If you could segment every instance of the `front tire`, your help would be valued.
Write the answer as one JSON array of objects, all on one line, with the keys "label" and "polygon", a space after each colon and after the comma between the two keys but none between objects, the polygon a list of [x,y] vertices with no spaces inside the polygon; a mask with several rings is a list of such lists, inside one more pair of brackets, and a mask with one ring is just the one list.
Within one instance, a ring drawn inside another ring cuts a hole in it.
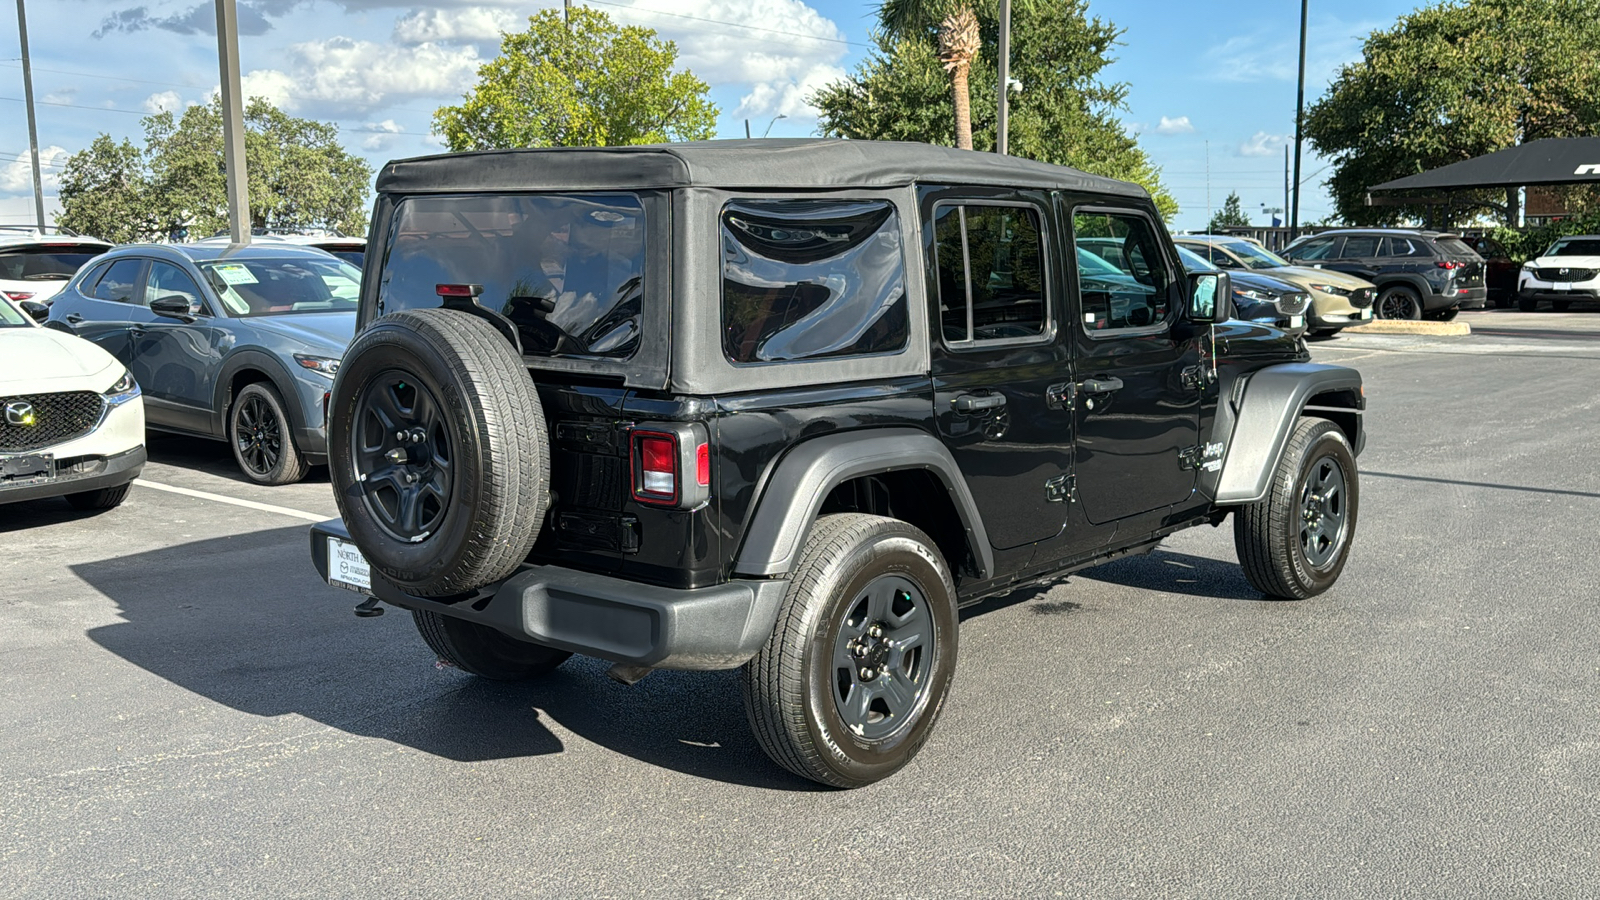
[{"label": "front tire", "polygon": [[859,787],[890,776],[908,764],[928,738],[941,711],[953,677],[958,646],[955,592],[949,570],[927,535],[905,522],[871,515],[839,513],[817,520],[794,572],[777,624],[765,647],[743,668],[742,683],[747,715],[758,742],[773,761],[798,775],[837,788]]},{"label": "front tire", "polygon": [[547,674],[572,657],[572,653],[516,639],[484,625],[431,611],[413,611],[414,622],[421,636],[442,662],[483,678],[500,681],[521,681]]},{"label": "front tire", "polygon": [[310,467],[293,439],[291,421],[276,390],[266,383],[256,382],[247,385],[238,393],[229,411],[228,426],[228,439],[237,463],[245,476],[257,484],[275,486],[296,483],[304,478]]},{"label": "front tire", "polygon": [[1420,298],[1412,289],[1402,286],[1395,286],[1383,289],[1376,303],[1376,314],[1378,318],[1398,320],[1419,320],[1422,316],[1422,306]]},{"label": "front tire", "polygon": [[1239,559],[1249,582],[1264,595],[1284,599],[1306,599],[1324,592],[1336,582],[1347,560],[1356,526],[1359,504],[1359,478],[1353,453],[1343,432],[1329,420],[1308,417],[1299,420],[1276,467],[1266,499],[1240,508],[1234,512],[1235,543]]},{"label": "front tire", "polygon": [[115,487],[69,494],[64,497],[75,509],[86,511],[95,511],[108,510],[119,506],[126,498],[131,488],[131,482]]},{"label": "front tire", "polygon": [[1552,302],[1552,310],[1556,312],[1564,312],[1570,309],[1572,301],[1568,300],[1557,300]]}]

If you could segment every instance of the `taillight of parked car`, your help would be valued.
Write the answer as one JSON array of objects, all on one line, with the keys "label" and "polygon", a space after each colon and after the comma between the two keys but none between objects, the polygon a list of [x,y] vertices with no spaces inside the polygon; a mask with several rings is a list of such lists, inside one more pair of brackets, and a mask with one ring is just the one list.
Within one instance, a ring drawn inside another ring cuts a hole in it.
[{"label": "taillight of parked car", "polygon": [[31,299],[34,295],[34,292],[11,291],[0,291],[10,300],[16,302],[20,302]]},{"label": "taillight of parked car", "polygon": [[1449,260],[1436,261],[1436,266],[1443,269],[1450,270],[1461,268],[1465,268],[1468,264],[1465,262]]},{"label": "taillight of parked car", "polygon": [[710,452],[703,425],[682,423],[653,423],[636,426],[630,433],[630,461],[633,499],[644,503],[687,509],[697,507],[708,499],[710,480]]}]

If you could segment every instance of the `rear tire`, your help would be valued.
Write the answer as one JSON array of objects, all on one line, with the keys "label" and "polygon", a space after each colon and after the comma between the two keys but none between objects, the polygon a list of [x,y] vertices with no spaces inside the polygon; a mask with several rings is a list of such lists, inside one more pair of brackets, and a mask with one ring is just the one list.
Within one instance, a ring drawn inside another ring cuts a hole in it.
[{"label": "rear tire", "polygon": [[1402,286],[1392,286],[1382,290],[1375,305],[1375,313],[1378,318],[1400,320],[1419,320],[1422,315],[1422,307],[1420,297],[1411,288]]},{"label": "rear tire", "polygon": [[796,567],[776,625],[764,648],[743,668],[742,685],[748,720],[761,747],[775,762],[797,775],[834,787],[855,788],[886,778],[906,766],[928,739],[948,693],[956,664],[958,622],[953,582],[930,537],[903,521],[862,514],[821,516],[815,524]]},{"label": "rear tire", "polygon": [[120,486],[70,494],[64,497],[75,509],[87,511],[107,510],[119,506],[126,498],[131,488],[131,482]]},{"label": "rear tire", "polygon": [[571,657],[572,653],[516,639],[487,626],[431,611],[413,611],[414,622],[421,636],[442,662],[477,676],[498,681],[519,681],[548,674]]},{"label": "rear tire", "polygon": [[1347,560],[1356,527],[1359,505],[1359,478],[1353,453],[1343,432],[1329,420],[1307,417],[1298,421],[1275,469],[1267,496],[1262,501],[1241,507],[1233,513],[1236,551],[1248,581],[1263,594],[1282,599],[1306,599],[1324,592],[1336,582]]},{"label": "rear tire", "polygon": [[455,310],[425,309],[384,316],[366,327],[348,349],[334,386],[330,414],[330,474],[340,512],[354,542],[384,579],[418,596],[446,596],[468,592],[507,577],[523,562],[545,520],[549,472],[548,437],[538,396],[522,360],[505,338],[483,319]]},{"label": "rear tire", "polygon": [[228,441],[241,472],[254,483],[269,486],[277,486],[300,482],[311,469],[294,440],[292,421],[286,413],[284,403],[276,389],[266,382],[255,382],[245,386],[234,399],[228,414]]}]

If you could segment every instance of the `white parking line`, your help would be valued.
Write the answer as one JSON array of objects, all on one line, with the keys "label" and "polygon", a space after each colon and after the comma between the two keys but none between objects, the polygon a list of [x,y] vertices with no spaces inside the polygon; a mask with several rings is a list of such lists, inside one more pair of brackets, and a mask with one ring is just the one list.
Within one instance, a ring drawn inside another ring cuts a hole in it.
[{"label": "white parking line", "polygon": [[330,516],[230,497],[222,495],[152,482],[141,478],[135,480],[132,484],[167,492],[262,511],[293,517],[313,522],[321,522],[329,520]]}]

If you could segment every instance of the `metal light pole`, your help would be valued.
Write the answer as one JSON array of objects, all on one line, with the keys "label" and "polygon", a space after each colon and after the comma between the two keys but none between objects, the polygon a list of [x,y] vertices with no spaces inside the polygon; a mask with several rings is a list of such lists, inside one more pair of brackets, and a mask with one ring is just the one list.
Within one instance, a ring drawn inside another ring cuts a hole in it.
[{"label": "metal light pole", "polygon": [[763,134],[763,138],[768,137],[772,128],[776,121],[787,118],[786,114],[777,114],[770,122]]},{"label": "metal light pole", "polygon": [[1298,236],[1298,217],[1301,193],[1301,160],[1303,133],[1303,113],[1308,0],[1302,0],[1300,31],[1298,76],[1293,175],[1293,196],[1290,215],[1290,241]]},{"label": "metal light pole", "polygon": [[24,0],[17,0],[17,8],[24,84],[25,104],[31,156],[31,170],[38,228],[43,232],[46,226],[42,189],[41,164],[39,152],[30,59],[25,15]]},{"label": "metal light pole", "polygon": [[997,135],[997,154],[1008,155],[1008,98],[1010,21],[1011,7],[1010,0],[1001,0],[1000,11],[998,54],[999,60]]},{"label": "metal light pole", "polygon": [[230,214],[230,235],[232,244],[242,246],[250,243],[250,221],[239,60],[238,47],[236,0],[215,0],[218,37],[224,155],[226,174],[226,190]]}]

